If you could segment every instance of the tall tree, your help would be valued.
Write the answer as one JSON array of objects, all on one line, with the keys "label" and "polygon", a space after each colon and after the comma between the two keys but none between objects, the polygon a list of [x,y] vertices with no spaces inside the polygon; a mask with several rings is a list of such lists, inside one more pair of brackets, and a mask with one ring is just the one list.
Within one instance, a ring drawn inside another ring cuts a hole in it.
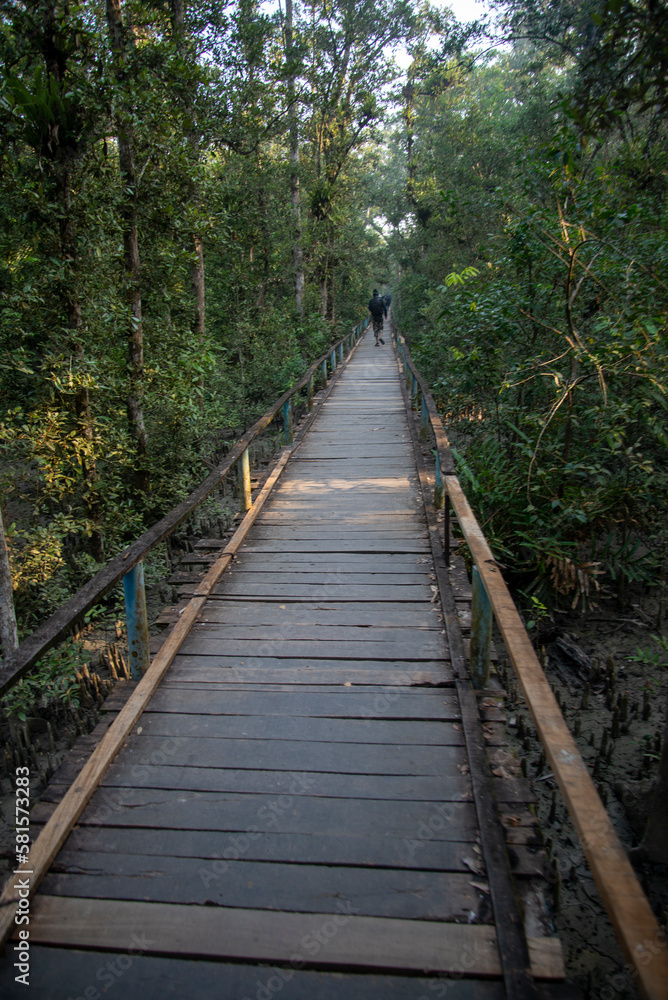
[{"label": "tall tree", "polygon": [[286,0],[285,35],[285,54],[288,75],[287,90],[289,133],[290,189],[293,226],[293,261],[295,288],[295,302],[298,315],[302,316],[304,311],[304,292],[305,278],[303,258],[300,177],[299,117],[297,105],[296,78],[297,71],[294,39],[293,6],[292,0]]},{"label": "tall tree", "polygon": [[147,435],[144,417],[144,354],[141,279],[138,228],[138,193],[133,130],[130,110],[127,104],[127,88],[131,74],[131,58],[135,45],[134,31],[131,22],[124,23],[121,0],[106,0],[106,13],[116,90],[114,108],[118,139],[119,165],[122,191],[121,210],[123,221],[123,238],[127,304],[129,309],[127,335],[128,349],[128,390],[126,406],[130,432],[135,444],[137,463],[135,474],[136,486],[144,493],[148,492],[150,481],[146,463],[147,451]]}]

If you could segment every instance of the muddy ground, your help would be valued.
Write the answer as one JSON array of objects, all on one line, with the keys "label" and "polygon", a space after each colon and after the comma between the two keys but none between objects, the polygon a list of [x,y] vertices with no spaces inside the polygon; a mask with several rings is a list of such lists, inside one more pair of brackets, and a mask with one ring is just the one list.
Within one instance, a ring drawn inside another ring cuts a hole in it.
[{"label": "muddy ground", "polygon": [[[585,614],[555,614],[556,621],[544,623],[537,644],[545,661],[546,674],[562,706],[566,720],[589,767],[622,843],[628,848],[637,847],[642,837],[665,721],[668,672],[665,667],[635,661],[638,649],[661,653],[651,636],[656,633],[656,606],[647,596],[621,608],[614,600],[603,601]],[[562,939],[569,979],[590,1000],[636,1000],[638,996],[570,819],[546,763],[520,694],[513,705],[514,681],[512,669],[505,676],[511,696],[508,706],[508,732],[519,760],[524,759],[538,796],[538,816],[554,862],[550,899],[556,932]],[[634,862],[635,870],[662,928],[668,923],[668,866]]]}]

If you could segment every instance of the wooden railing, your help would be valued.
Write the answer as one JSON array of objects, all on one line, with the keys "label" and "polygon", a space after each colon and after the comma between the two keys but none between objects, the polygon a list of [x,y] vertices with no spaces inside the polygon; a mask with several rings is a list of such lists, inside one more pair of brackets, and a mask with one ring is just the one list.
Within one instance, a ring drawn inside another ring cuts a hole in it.
[{"label": "wooden railing", "polygon": [[85,615],[107,593],[122,580],[124,589],[130,669],[137,680],[148,668],[150,660],[143,568],[143,561],[149,551],[162,542],[203,503],[237,465],[243,505],[246,511],[251,505],[249,446],[282,410],[285,441],[292,442],[293,398],[306,388],[308,410],[312,408],[316,375],[323,387],[344,357],[354,346],[368,325],[368,318],[338,341],[313,363],[302,378],[273,404],[233,446],[224,460],[187,498],[108,563],[34,632],[23,641],[14,655],[5,659],[0,668],[0,695],[6,692],[37,663],[46,652],[69,634]]},{"label": "wooden railing", "polygon": [[488,677],[491,617],[493,613],[549,765],[561,791],[625,957],[631,968],[641,995],[649,1000],[665,1000],[668,995],[668,952],[665,933],[659,927],[633,869],[560,710],[499,567],[464,494],[456,473],[447,435],[428,387],[414,365],[404,338],[397,333],[396,344],[413,405],[421,409],[421,437],[426,441],[430,428],[434,439],[436,464],[434,506],[445,506],[444,550],[449,564],[450,515],[454,514],[473,561],[472,648],[471,680],[475,687],[484,688]]}]

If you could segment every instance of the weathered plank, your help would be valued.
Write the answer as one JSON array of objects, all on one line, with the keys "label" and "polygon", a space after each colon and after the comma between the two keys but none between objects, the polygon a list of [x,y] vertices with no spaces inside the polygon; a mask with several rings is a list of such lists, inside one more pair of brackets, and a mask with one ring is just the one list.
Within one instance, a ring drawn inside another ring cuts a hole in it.
[{"label": "weathered plank", "polygon": [[[217,907],[185,907],[176,905],[39,896],[31,918],[31,942],[78,946],[126,949],[134,933],[149,941],[146,952],[179,955],[226,957],[272,962],[304,961],[309,954],[328,966],[363,967],[440,972],[459,971],[463,953],[472,959],[467,973],[488,976],[499,975],[500,968],[494,930],[490,926],[443,923],[439,921],[401,920],[352,915],[350,906],[341,898],[337,913],[300,914]],[[557,939],[538,939],[540,946],[532,948],[533,972],[537,977],[556,978],[563,975],[561,952]]]},{"label": "weathered plank", "polygon": [[442,648],[439,643],[423,640],[418,644],[386,642],[359,641],[297,640],[282,640],[278,637],[259,642],[251,639],[231,639],[224,642],[209,641],[200,636],[183,643],[181,648],[185,654],[218,655],[222,649],[228,656],[250,657],[279,656],[316,659],[320,656],[329,658],[360,659],[393,660],[397,658],[414,661],[431,660],[439,656]]},{"label": "weathered plank", "polygon": [[330,685],[332,681],[353,686],[373,684],[385,687],[412,685],[421,686],[443,686],[452,684],[453,676],[448,664],[431,664],[427,662],[416,667],[412,662],[400,663],[379,663],[375,661],[343,661],[320,660],[312,662],[302,660],[270,658],[250,662],[231,657],[206,657],[204,667],[199,657],[183,657],[183,661],[175,665],[174,671],[164,683],[210,683],[224,687],[242,680],[252,683],[265,683],[273,681],[280,681],[294,685]]},{"label": "weathered plank", "polygon": [[[213,593],[224,597],[239,596],[245,597],[274,598],[281,600],[301,598],[308,601],[320,600],[355,601],[378,601],[429,602],[435,596],[427,584],[420,585],[384,584],[354,585],[350,583],[309,584],[306,578],[304,584],[273,584],[269,576],[266,581],[248,582],[236,573],[226,585],[215,589]],[[184,587],[181,591],[185,594],[193,591]]]},{"label": "weathered plank", "polygon": [[[261,832],[316,834],[343,836],[363,831],[369,836],[384,835],[391,829],[395,838],[410,841],[420,838],[421,831],[432,831],[434,841],[473,841],[477,829],[474,808],[471,802],[459,800],[443,803],[370,799],[346,799],[313,795],[292,795],[290,803],[280,802],[280,796],[255,793],[225,793],[153,789],[149,787],[99,789],[78,821],[80,825],[193,830],[216,830],[222,832],[245,832],[251,827]],[[47,801],[35,805],[36,822],[40,815],[50,814]],[[298,774],[298,767],[284,769]],[[300,763],[303,768],[308,763],[302,759]]]},{"label": "weathered plank", "polygon": [[[438,997],[444,986],[448,987],[448,1000],[506,1000],[502,984],[497,980],[448,979],[446,985],[441,979],[409,976],[363,973],[314,971],[301,968],[299,964],[260,968],[256,965],[142,955],[144,938],[140,935],[134,940],[131,936],[119,952],[56,948],[31,944],[32,962],[29,993],[30,1000],[53,1000],[68,997],[83,997],[92,984],[104,995],[103,990],[122,989],[123,1000],[145,1000],[152,995],[167,1000],[181,1000],[185,996],[198,1000],[206,1000],[223,995],[231,1000],[251,1000],[280,991],[284,1000],[371,1000],[390,997],[394,1000],[417,1000],[421,997]],[[5,963],[0,968],[0,992],[5,1000],[25,1000],[26,987],[14,980],[15,970]],[[551,994],[543,1000],[572,1000],[572,996],[561,997]]]},{"label": "weathered plank", "polygon": [[[221,655],[202,658],[180,654],[175,659],[166,682],[180,678],[189,679],[201,674],[202,680],[211,679],[220,674],[234,670],[234,681],[255,679],[262,675],[271,680],[273,669],[299,669],[305,677],[308,670],[329,671],[339,671],[338,676],[331,674],[328,684],[345,683],[347,675],[361,684],[361,672],[376,671],[382,676],[381,684],[417,684],[416,677],[430,675],[443,680],[449,677],[447,661],[439,659],[416,664],[410,659],[403,661],[397,659],[384,661],[378,659],[352,660],[343,658],[339,660],[328,657],[313,659],[286,657],[240,657]],[[398,679],[393,682],[389,679],[391,670]],[[256,670],[255,675],[246,672],[252,669]],[[215,675],[207,672],[215,670]],[[226,678],[220,676],[221,683]]]},{"label": "weathered plank", "polygon": [[157,903],[242,907],[246,909],[292,911],[303,913],[338,913],[337,902],[343,898],[348,901],[352,913],[379,917],[485,923],[490,921],[491,909],[483,891],[470,885],[477,880],[469,874],[426,872],[415,869],[378,869],[348,866],[338,866],[334,877],[328,865],[316,865],[229,860],[223,879],[197,859],[164,857],[157,859],[151,855],[87,854],[66,851],[61,853],[44,882],[43,892],[49,895],[112,899],[150,900]]},{"label": "weathered plank", "polygon": [[209,602],[198,621],[237,624],[245,623],[254,624],[315,623],[321,625],[339,624],[344,625],[372,625],[376,627],[403,627],[435,629],[441,631],[443,624],[436,605],[417,606],[407,603],[388,604],[365,602],[356,605],[331,602],[314,602],[282,605],[270,604]]},{"label": "weathered plank", "polygon": [[[113,788],[122,787],[134,788],[139,786],[173,790],[278,795],[308,795],[327,798],[408,800],[441,802],[466,801],[470,798],[469,778],[456,769],[447,775],[427,776],[337,774],[324,772],[235,769],[221,767],[183,766],[174,755],[178,753],[178,737],[163,740],[162,749],[135,753],[133,762],[113,764],[101,783],[101,787]],[[55,772],[50,788],[43,796],[44,801],[56,801],[65,786],[75,778],[80,765],[73,759]]]},{"label": "weathered plank", "polygon": [[415,659],[422,659],[427,650],[433,658],[445,651],[446,645],[442,630],[400,626],[384,627],[370,621],[362,625],[351,625],[287,622],[275,624],[216,622],[204,620],[200,617],[191,631],[189,641],[197,643],[201,641],[215,641],[225,645],[232,640],[246,640],[259,643],[300,640],[337,645],[350,642],[371,643],[375,648],[391,642],[401,649],[410,642],[415,643]]},{"label": "weathered plank", "polygon": [[458,701],[450,692],[439,689],[427,689],[404,692],[400,689],[388,690],[378,689],[375,693],[341,686],[338,691],[322,690],[313,693],[298,689],[290,691],[240,690],[227,689],[220,697],[212,698],[205,686],[198,690],[187,685],[177,689],[160,688],[147,708],[147,712],[174,713],[191,716],[184,723],[187,733],[198,723],[198,716],[202,714],[223,718],[227,717],[276,716],[297,719],[301,717],[360,720],[363,728],[369,729],[372,722],[384,719],[439,720],[443,722],[461,719]]},{"label": "weathered plank", "polygon": [[[266,831],[259,837],[231,832],[188,830],[153,830],[151,838],[151,852],[157,859],[164,856],[198,858],[212,875],[224,876],[226,869],[224,864],[213,867],[205,862],[233,860],[241,856],[246,860],[374,867],[417,868],[425,870],[465,872],[473,879],[485,877],[474,842],[436,840],[430,827],[425,826],[415,838],[400,838],[388,832],[378,835],[358,836],[352,831],[342,838],[324,833],[285,833]],[[146,832],[142,828],[78,826],[66,844],[74,859],[88,851],[115,854],[143,854],[146,849]],[[436,826],[440,817],[435,812],[431,820]]]}]

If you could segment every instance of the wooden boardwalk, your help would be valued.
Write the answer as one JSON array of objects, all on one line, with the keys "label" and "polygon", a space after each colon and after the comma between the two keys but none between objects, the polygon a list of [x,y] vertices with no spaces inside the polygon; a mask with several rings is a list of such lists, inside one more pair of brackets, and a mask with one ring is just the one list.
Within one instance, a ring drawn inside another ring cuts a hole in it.
[{"label": "wooden boardwalk", "polygon": [[[392,346],[375,348],[370,333],[360,345],[285,471],[230,572],[225,574],[162,684],[67,841],[33,902],[30,997],[36,1000],[175,997],[312,1000],[416,1000],[445,995],[456,1000],[501,1000],[505,995],[459,703],[437,589],[415,455]],[[530,933],[529,952],[537,980],[560,979],[559,943]],[[1,996],[24,996],[6,959],[0,966]],[[65,765],[52,788],[75,778],[74,765]],[[558,987],[539,987],[543,996],[562,996]]]}]

